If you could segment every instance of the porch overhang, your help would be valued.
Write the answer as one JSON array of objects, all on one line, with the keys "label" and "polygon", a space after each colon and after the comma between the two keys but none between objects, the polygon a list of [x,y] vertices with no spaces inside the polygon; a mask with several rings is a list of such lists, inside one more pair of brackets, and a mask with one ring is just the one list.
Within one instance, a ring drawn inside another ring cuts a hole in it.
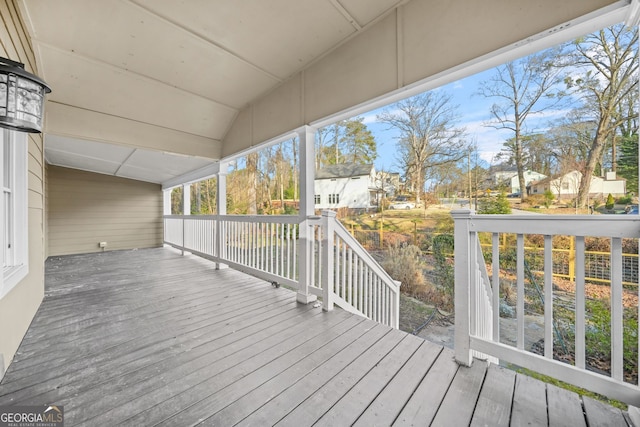
[{"label": "porch overhang", "polygon": [[[35,53],[30,65],[54,88],[46,106],[45,133],[60,140],[91,141],[139,150],[138,154],[175,153],[215,161],[238,155],[307,125],[315,127],[371,109],[454,80],[514,58],[628,18],[633,9],[626,0],[568,0],[559,4],[553,0],[504,2],[495,0],[479,3],[462,1],[441,3],[424,0],[310,0],[298,2],[187,3],[183,4],[145,0],[87,2],[79,0],[60,3],[19,0],[20,11],[30,32]],[[192,178],[202,164],[177,174]],[[165,183],[168,179],[156,176],[141,179]],[[93,170],[88,160],[80,168]]]}]

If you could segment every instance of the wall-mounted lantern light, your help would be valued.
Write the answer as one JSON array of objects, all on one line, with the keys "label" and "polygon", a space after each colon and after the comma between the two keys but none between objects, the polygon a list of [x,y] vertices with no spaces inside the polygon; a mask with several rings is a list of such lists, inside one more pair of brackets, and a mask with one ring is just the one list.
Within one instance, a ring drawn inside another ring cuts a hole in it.
[{"label": "wall-mounted lantern light", "polygon": [[12,130],[39,134],[42,130],[42,122],[44,107],[44,96],[52,91],[43,80],[24,69],[24,64],[0,57],[0,126]]}]

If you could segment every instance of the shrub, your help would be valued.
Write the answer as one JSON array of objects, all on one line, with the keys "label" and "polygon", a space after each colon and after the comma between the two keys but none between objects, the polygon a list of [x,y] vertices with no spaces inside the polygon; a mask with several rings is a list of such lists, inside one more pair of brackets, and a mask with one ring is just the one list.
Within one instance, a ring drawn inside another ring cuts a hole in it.
[{"label": "shrub", "polygon": [[614,207],[615,201],[612,195],[612,194],[609,193],[606,200],[605,207],[607,209],[611,209]]},{"label": "shrub", "polygon": [[454,236],[450,234],[442,234],[434,237],[432,241],[433,247],[433,253],[435,261],[435,277],[436,285],[447,295],[453,300],[454,288],[454,269],[452,257],[454,249]]},{"label": "shrub", "polygon": [[423,268],[423,262],[420,249],[417,246],[411,245],[405,246],[394,246],[389,248],[382,266],[392,278],[402,283],[401,290],[405,293],[411,296],[417,296],[424,292],[425,282],[424,276],[422,272]]},{"label": "shrub", "polygon": [[630,196],[624,196],[617,199],[616,203],[625,205],[628,204],[632,203],[632,197]]},{"label": "shrub", "polygon": [[547,208],[549,208],[555,198],[554,194],[549,190],[546,190],[544,193],[544,206]]},{"label": "shrub", "polygon": [[498,196],[494,197],[483,198],[480,202],[478,210],[478,213],[483,214],[511,214],[511,208],[508,200],[506,197],[505,193],[500,193]]}]

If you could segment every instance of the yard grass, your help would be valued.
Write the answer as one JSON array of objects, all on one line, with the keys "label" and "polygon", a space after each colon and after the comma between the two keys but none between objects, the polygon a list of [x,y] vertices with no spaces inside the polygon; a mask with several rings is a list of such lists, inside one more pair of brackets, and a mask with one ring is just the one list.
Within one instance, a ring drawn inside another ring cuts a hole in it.
[{"label": "yard grass", "polygon": [[449,210],[435,207],[430,207],[426,209],[419,208],[408,210],[386,210],[382,213],[366,214],[351,216],[341,219],[341,222],[348,228],[353,227],[359,230],[379,230],[381,221],[383,231],[409,234],[416,232],[421,233],[433,231],[442,219],[450,216]]}]

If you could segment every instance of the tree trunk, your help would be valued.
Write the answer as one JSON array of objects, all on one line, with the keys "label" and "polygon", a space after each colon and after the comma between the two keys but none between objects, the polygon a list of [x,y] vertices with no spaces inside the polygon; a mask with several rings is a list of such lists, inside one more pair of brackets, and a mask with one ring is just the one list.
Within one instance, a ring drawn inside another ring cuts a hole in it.
[{"label": "tree trunk", "polygon": [[252,153],[247,155],[247,167],[248,189],[247,187],[248,195],[248,215],[257,215],[257,175],[258,153]]},{"label": "tree trunk", "polygon": [[601,121],[598,125],[597,131],[592,143],[582,175],[576,201],[576,207],[585,208],[585,203],[590,191],[590,185],[594,170],[601,156],[606,143],[608,124]]}]

